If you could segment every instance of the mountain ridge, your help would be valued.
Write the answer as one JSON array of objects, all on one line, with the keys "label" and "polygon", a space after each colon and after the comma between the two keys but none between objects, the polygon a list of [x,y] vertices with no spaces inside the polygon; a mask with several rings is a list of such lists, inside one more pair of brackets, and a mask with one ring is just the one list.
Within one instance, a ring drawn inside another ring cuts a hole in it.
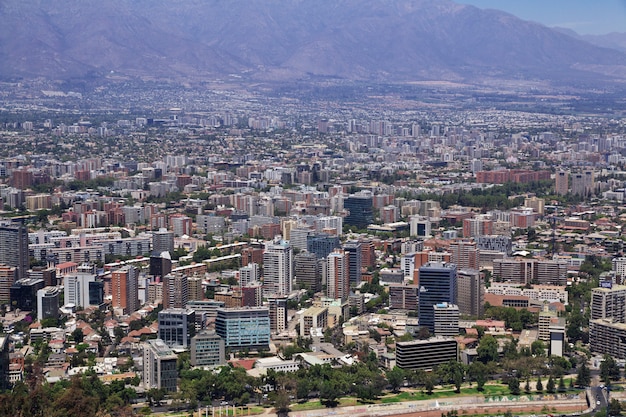
[{"label": "mountain ridge", "polygon": [[105,2],[90,0],[6,0],[0,3],[0,79],[36,78],[63,79],[75,77],[105,77],[111,74],[130,77],[193,79],[226,77],[233,74],[255,80],[290,80],[324,77],[376,81],[445,80],[459,82],[480,82],[485,79],[513,79],[544,80],[555,83],[588,81],[609,83],[626,80],[626,53],[595,46],[582,39],[494,10],[484,10],[446,0],[318,0],[314,2],[303,0],[112,0]]}]

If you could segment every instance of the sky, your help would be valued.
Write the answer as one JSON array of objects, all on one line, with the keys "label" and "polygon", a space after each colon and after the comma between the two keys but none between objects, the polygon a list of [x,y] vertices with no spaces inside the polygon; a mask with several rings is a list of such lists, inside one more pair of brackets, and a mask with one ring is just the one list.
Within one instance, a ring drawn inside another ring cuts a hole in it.
[{"label": "sky", "polygon": [[457,0],[458,3],[470,4],[483,9],[488,8],[501,10],[517,16],[523,19],[540,23],[550,27],[561,27],[571,29],[582,35],[587,34],[595,35],[616,32],[626,33],[626,0]]}]

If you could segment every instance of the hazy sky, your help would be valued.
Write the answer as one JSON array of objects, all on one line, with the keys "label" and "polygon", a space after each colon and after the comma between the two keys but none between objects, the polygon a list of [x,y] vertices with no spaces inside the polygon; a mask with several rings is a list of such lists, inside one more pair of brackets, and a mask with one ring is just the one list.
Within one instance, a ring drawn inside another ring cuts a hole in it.
[{"label": "hazy sky", "polygon": [[515,15],[525,20],[529,20],[549,26],[557,26],[571,29],[581,34],[604,34],[612,32],[626,32],[626,0],[457,0],[458,3],[471,4],[481,8],[499,9]]}]

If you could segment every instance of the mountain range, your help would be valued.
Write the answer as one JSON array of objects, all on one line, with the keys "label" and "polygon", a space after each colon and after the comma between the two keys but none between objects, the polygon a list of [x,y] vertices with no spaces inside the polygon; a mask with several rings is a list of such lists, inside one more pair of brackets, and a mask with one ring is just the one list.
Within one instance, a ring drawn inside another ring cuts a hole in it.
[{"label": "mountain range", "polygon": [[325,78],[394,82],[407,82],[428,80],[479,83],[489,80],[524,80],[576,85],[622,82],[626,80],[626,52],[608,43],[602,43],[526,21],[504,12],[482,9],[445,0],[56,0],[1,0],[0,5],[0,80],[15,80],[42,77],[53,80],[82,78],[135,77],[146,79],[199,80],[226,77],[271,81]]}]

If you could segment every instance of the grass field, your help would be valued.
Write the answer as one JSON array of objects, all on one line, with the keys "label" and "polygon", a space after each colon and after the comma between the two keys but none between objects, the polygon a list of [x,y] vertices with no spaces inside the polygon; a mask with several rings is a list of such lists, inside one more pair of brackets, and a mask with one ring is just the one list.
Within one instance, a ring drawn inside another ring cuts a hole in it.
[{"label": "grass field", "polygon": [[[389,394],[373,401],[361,401],[353,397],[344,398],[338,399],[339,407],[344,406],[361,404],[390,403],[396,403],[410,401],[417,401],[444,398],[458,396],[469,396],[484,395],[485,397],[498,396],[506,396],[510,395],[509,389],[506,385],[498,384],[487,384],[482,391],[478,391],[476,387],[461,387],[461,393],[456,393],[452,387],[445,387],[434,390],[432,394],[428,394],[424,391],[407,391],[396,394]],[[319,400],[309,401],[310,402],[292,404],[290,408],[293,411],[302,411],[322,408],[326,407]],[[566,392],[574,392],[571,389]],[[531,395],[537,394],[533,391]]]},{"label": "grass field", "polygon": [[441,388],[443,389],[434,390],[432,394],[428,394],[424,391],[404,392],[394,395],[389,395],[381,398],[380,403],[389,403],[407,401],[417,401],[422,400],[442,398],[460,395],[460,396],[477,395],[493,396],[494,395],[507,395],[509,392],[508,387],[501,385],[485,385],[484,389],[481,393],[474,387],[462,387],[460,394],[455,393],[453,389]]}]

